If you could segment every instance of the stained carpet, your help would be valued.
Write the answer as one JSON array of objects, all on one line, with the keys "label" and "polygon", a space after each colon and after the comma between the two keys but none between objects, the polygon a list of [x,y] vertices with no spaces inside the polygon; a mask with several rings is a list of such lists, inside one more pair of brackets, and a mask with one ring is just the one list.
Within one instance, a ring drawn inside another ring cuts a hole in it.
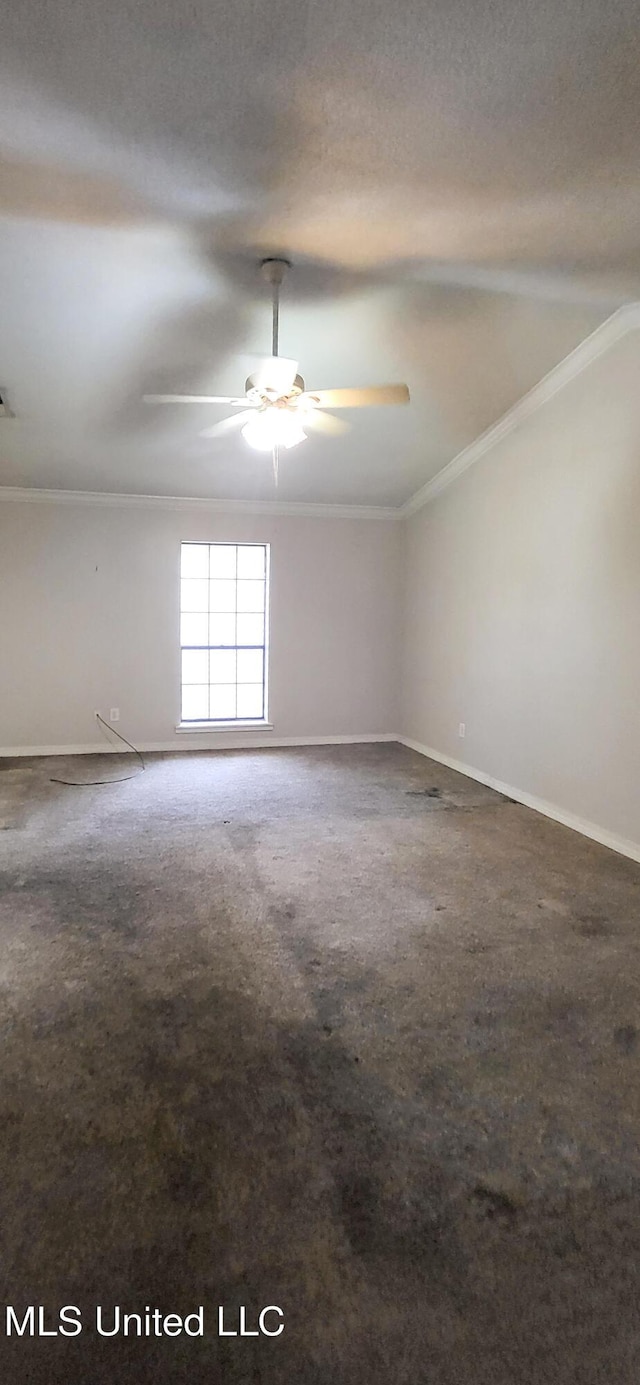
[{"label": "stained carpet", "polygon": [[[386,745],[149,757],[147,772],[110,787],[67,788],[50,783],[51,774],[82,778],[116,774],[116,759],[5,761],[0,776],[0,1301],[23,1315],[29,1304],[46,1306],[48,1328],[63,1304],[82,1308],[83,1334],[73,1338],[7,1337],[0,1321],[0,1370],[9,1385],[389,1385],[637,1384],[640,1361],[640,867],[398,745]],[[97,1307],[184,1314],[205,1307],[205,1337],[99,1337],[93,1327]],[[217,1336],[218,1306],[237,1328],[241,1304],[250,1330],[262,1306],[281,1306],[286,1328],[278,1338]]]}]

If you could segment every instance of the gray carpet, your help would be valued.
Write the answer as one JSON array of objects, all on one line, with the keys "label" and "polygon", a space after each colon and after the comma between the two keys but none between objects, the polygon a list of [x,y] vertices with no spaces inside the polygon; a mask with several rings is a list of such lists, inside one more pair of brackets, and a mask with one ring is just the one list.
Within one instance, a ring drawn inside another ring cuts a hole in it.
[{"label": "gray carpet", "polygon": [[[0,1338],[1,1377],[12,1385],[372,1385],[637,1384],[640,1361],[639,867],[397,745],[371,746],[150,757],[147,770],[126,783],[74,790],[49,783],[51,773],[83,777],[116,773],[115,758],[4,762],[0,776],[1,874],[0,1276],[2,1304],[82,1307],[84,1330],[77,1338]],[[185,1314],[204,1304],[206,1337],[99,1338],[94,1329],[95,1305]],[[232,1323],[246,1304],[248,1326],[267,1303],[283,1308],[286,1327],[278,1339],[217,1337],[218,1304]]]}]

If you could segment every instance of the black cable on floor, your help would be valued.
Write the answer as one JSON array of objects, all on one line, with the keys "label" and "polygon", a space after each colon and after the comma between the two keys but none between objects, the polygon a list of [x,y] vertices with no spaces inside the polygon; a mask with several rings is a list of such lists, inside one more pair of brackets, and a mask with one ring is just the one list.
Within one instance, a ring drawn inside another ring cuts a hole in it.
[{"label": "black cable on floor", "polygon": [[135,777],[142,771],[146,770],[146,764],[140,751],[96,712],[96,720],[103,727],[114,734],[121,741],[137,756],[140,763],[140,769],[131,774],[121,777],[88,781],[72,781],[56,777],[51,777],[50,782],[66,786],[79,787],[99,786],[109,784],[125,782]]}]

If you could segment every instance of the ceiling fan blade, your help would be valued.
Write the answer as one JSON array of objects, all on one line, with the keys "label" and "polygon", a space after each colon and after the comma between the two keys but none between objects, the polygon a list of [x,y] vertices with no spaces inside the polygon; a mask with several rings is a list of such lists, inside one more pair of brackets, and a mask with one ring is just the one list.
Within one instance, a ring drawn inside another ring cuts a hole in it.
[{"label": "ceiling fan blade", "polygon": [[145,394],[142,399],[148,403],[193,403],[197,404],[210,403],[218,403],[246,407],[246,398],[241,399],[236,397],[218,396],[166,394]]},{"label": "ceiling fan blade", "polygon": [[335,436],[340,435],[349,430],[350,425],[344,421],[327,412],[315,407],[299,410],[300,421],[304,429]]},{"label": "ceiling fan blade", "polygon": [[248,408],[235,415],[229,417],[208,428],[200,431],[199,436],[205,438],[214,438],[223,436],[241,427],[253,416],[254,409]]},{"label": "ceiling fan blade", "polygon": [[406,404],[410,401],[409,388],[404,384],[395,384],[364,388],[350,388],[330,390],[308,391],[300,397],[303,402],[307,399],[323,408],[353,408],[377,405]]},{"label": "ceiling fan blade", "polygon": [[298,370],[298,362],[289,358],[279,357],[271,357],[262,361],[251,377],[254,385],[259,391],[273,393],[277,398],[288,394],[292,387]]}]

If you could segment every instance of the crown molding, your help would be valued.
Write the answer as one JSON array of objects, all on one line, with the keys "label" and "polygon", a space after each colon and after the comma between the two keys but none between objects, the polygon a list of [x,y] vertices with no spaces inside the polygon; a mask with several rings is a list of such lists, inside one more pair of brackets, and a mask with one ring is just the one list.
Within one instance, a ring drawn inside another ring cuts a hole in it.
[{"label": "crown molding", "polygon": [[406,502],[399,511],[403,518],[411,516],[430,502],[502,440],[631,331],[640,328],[640,303],[633,303],[617,309],[514,405],[494,424],[457,455]]},{"label": "crown molding", "polygon": [[119,508],[166,509],[177,511],[203,510],[212,513],[340,519],[396,520],[401,517],[401,509],[393,507],[292,502],[231,500],[135,494],[45,489],[25,487],[0,486],[0,502],[7,502],[77,506],[102,506]]}]

